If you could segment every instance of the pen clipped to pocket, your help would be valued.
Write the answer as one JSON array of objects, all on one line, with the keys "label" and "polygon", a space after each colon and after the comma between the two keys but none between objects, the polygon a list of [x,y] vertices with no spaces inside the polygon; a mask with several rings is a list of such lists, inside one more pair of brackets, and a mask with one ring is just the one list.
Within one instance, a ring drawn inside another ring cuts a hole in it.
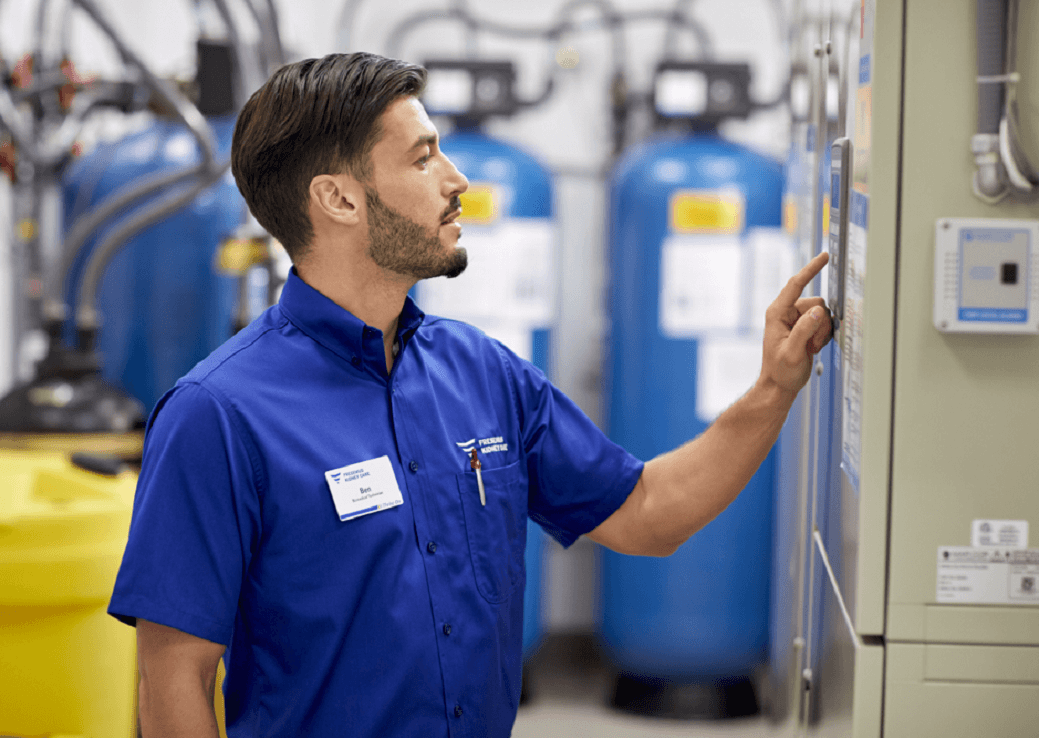
[{"label": "pen clipped to pocket", "polygon": [[482,464],[479,459],[477,450],[474,446],[471,450],[470,467],[475,470],[480,497],[481,505],[486,506],[486,495],[481,473]]}]

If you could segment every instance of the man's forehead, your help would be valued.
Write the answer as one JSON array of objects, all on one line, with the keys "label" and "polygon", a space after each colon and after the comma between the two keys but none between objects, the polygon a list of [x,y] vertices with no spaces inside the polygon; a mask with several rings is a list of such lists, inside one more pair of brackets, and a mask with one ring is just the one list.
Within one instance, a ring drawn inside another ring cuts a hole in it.
[{"label": "man's forehead", "polygon": [[405,97],[391,103],[383,113],[381,121],[382,135],[375,148],[382,148],[389,153],[402,153],[436,141],[438,136],[437,131],[420,101],[414,97]]}]

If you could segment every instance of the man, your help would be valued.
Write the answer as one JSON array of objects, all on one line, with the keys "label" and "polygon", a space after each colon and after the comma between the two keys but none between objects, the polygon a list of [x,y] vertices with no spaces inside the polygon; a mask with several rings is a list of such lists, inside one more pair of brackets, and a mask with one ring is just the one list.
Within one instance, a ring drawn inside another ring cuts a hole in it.
[{"label": "man", "polygon": [[731,502],[763,461],[830,330],[821,299],[798,297],[826,260],[818,257],[792,279],[768,312],[762,373],[754,387],[695,441],[644,465],[611,442],[535,368],[465,323],[424,316],[406,295],[418,279],[461,273],[467,263],[456,218],[467,181],[439,149],[437,133],[417,98],[426,79],[422,68],[364,53],[299,62],[279,70],[250,100],[239,117],[232,152],[234,177],[257,219],[285,245],[295,265],[279,303],[190,372],[160,401],[150,419],[130,538],[109,611],[137,628],[140,673],[140,713],[144,737],[217,735],[212,700],[217,660],[226,657],[226,714],[229,736],[509,736],[519,698],[525,532],[528,514],[565,546],[584,535],[619,552],[666,556]]}]

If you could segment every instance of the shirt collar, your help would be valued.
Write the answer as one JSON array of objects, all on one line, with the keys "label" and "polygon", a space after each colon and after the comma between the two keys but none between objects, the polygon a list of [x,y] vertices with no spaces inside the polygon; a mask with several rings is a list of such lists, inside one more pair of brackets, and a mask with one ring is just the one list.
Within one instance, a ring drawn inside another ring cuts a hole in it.
[{"label": "shirt collar", "polygon": [[[365,323],[302,280],[293,267],[283,288],[279,301],[279,306],[293,323],[312,338],[349,361],[365,355],[365,345],[370,346],[377,337],[381,346],[381,331]],[[398,320],[397,333],[402,349],[426,316],[408,295]]]}]

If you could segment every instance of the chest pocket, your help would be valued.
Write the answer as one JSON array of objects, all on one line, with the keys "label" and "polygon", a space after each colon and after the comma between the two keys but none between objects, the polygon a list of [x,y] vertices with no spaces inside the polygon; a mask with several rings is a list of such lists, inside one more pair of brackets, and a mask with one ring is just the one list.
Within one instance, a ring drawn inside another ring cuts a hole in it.
[{"label": "chest pocket", "polygon": [[527,490],[519,461],[505,467],[481,470],[487,505],[481,505],[476,473],[469,471],[456,475],[463,510],[472,565],[478,590],[485,599],[492,603],[502,603],[517,589],[525,584],[524,555],[526,543]]}]

